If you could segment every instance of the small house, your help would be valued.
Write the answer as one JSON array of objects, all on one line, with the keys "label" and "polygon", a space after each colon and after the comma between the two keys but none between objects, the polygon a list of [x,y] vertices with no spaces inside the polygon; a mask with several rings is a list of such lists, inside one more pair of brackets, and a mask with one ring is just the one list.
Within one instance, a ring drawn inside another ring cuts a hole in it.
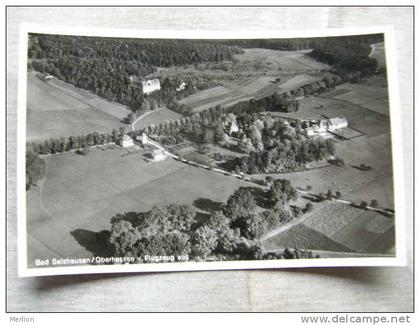
[{"label": "small house", "polygon": [[167,156],[166,155],[163,150],[157,149],[155,150],[153,150],[151,156],[152,154],[152,159],[155,161],[161,161],[165,159],[166,159]]},{"label": "small house", "polygon": [[54,78],[52,75],[45,73],[39,73],[38,72],[37,77],[40,79],[44,81],[46,81],[50,80]]},{"label": "small house", "polygon": [[141,142],[141,143],[143,146],[147,144],[148,142],[148,137],[146,133],[144,132],[140,135],[136,136],[136,140]]},{"label": "small house", "polygon": [[348,126],[348,122],[346,118],[334,117],[336,118],[333,118],[329,119],[329,130],[334,130],[344,128]]},{"label": "small house", "polygon": [[133,140],[130,136],[126,134],[126,135],[123,136],[120,140],[120,145],[124,148],[130,147],[135,145],[134,144]]}]

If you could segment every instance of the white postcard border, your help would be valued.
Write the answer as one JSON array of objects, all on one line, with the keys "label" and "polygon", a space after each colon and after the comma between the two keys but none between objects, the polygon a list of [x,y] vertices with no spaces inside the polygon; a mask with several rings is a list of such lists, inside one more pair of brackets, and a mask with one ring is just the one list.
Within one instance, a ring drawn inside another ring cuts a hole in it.
[{"label": "white postcard border", "polygon": [[[21,24],[19,47],[17,145],[17,186],[18,256],[18,274],[21,277],[73,274],[145,272],[191,271],[253,269],[320,267],[405,266],[407,261],[405,226],[405,204],[401,117],[395,37],[393,26],[389,25],[358,28],[328,29],[301,30],[295,31],[232,31],[146,30],[65,26],[52,26],[48,24]],[[29,33],[40,33],[64,35],[133,38],[157,38],[168,39],[172,38],[197,39],[238,39],[301,38],[335,36],[345,36],[380,33],[384,33],[385,37],[386,57],[391,128],[395,214],[399,218],[395,218],[396,248],[396,257],[323,258],[319,259],[265,260],[209,262],[191,262],[143,264],[95,265],[52,267],[28,268],[27,261],[26,204],[25,171],[26,141],[26,126],[27,42]]]}]

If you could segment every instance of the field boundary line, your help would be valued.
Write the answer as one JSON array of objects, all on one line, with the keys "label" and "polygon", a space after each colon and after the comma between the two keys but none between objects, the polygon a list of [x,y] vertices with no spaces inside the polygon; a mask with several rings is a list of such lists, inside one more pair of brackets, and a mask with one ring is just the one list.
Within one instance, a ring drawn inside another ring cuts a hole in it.
[{"label": "field boundary line", "polygon": [[[349,104],[354,105],[361,108],[377,114],[388,119],[389,121],[390,117],[386,115],[373,110],[367,107],[363,106],[359,104],[356,104],[348,100],[331,97],[328,97],[314,96],[317,97],[325,99],[328,99],[340,102],[344,102]],[[381,97],[374,100],[379,100],[385,98],[390,99],[387,97]],[[389,109],[389,104],[388,107]]]},{"label": "field boundary line", "polygon": [[138,117],[131,123],[130,128],[131,126],[131,131],[133,132],[135,131],[134,124],[136,123],[146,116],[154,112],[161,110],[163,108],[159,108],[155,110],[151,110],[145,113]]}]

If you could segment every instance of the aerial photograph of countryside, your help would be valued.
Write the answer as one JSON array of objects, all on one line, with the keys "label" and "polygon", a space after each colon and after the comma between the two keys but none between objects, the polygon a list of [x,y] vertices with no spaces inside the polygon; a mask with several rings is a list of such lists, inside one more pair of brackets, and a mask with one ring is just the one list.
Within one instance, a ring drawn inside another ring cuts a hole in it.
[{"label": "aerial photograph of countryside", "polygon": [[261,260],[386,257],[395,257],[395,220],[391,136],[384,34],[305,38],[274,39],[142,39],[39,34],[31,33],[28,39],[26,119],[26,227],[28,268],[135,263],[166,263]]}]

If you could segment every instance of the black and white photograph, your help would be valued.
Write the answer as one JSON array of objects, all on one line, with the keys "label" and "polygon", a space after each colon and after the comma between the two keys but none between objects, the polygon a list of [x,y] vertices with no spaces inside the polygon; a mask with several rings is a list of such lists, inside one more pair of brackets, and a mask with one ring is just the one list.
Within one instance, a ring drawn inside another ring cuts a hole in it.
[{"label": "black and white photograph", "polygon": [[59,322],[144,323],[233,322],[233,317],[241,323],[329,324],[415,324],[415,204],[415,80],[414,5],[377,6],[360,2],[339,5],[291,3],[287,5],[213,3],[208,5],[80,3],[63,6],[45,0],[44,5],[5,5],[5,160],[5,224],[3,228],[4,268],[4,320],[9,323],[55,324]]},{"label": "black and white photograph", "polygon": [[25,46],[25,130],[25,160],[25,206],[20,215],[25,247],[20,256],[22,275],[32,275],[73,273],[108,272],[339,265],[391,265],[398,262],[396,234],[398,218],[394,189],[393,146],[392,116],[398,113],[397,107],[391,107],[388,81],[391,41],[385,30],[381,32],[309,37],[287,37],[272,31],[269,37],[252,38],[216,37],[162,37],[162,32],[155,37],[91,36],[28,31]]}]

